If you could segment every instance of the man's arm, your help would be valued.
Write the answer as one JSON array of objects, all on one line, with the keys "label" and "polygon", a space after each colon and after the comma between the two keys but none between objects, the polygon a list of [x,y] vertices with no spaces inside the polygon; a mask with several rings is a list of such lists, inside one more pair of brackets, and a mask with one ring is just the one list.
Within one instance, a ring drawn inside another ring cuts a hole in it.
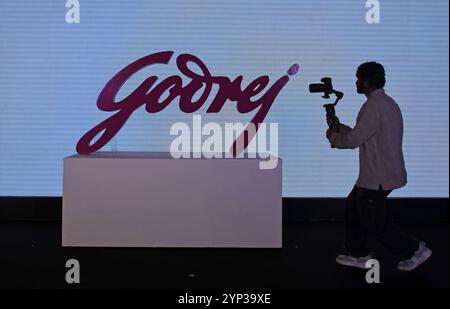
[{"label": "man's arm", "polygon": [[339,133],[344,134],[349,132],[353,129],[352,128],[344,124],[340,123],[339,131],[340,129]]},{"label": "man's arm", "polygon": [[338,132],[334,132],[329,139],[330,143],[337,148],[342,149],[355,149],[361,145],[371,137],[375,134],[377,127],[377,115],[373,112],[371,112],[367,104],[362,107],[357,119],[357,123],[355,128],[351,129],[350,127],[343,125],[339,128],[343,131]]},{"label": "man's arm", "polygon": [[339,132],[344,133],[348,132],[353,129],[352,128],[346,125],[341,123],[338,117],[333,115],[327,115],[326,120],[327,118],[327,123],[329,127],[333,127],[335,123],[338,123],[339,125]]}]

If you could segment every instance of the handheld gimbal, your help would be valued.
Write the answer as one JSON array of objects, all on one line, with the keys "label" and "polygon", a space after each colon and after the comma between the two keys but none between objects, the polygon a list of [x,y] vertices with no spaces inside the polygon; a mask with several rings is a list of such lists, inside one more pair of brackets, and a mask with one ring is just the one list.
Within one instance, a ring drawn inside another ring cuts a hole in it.
[{"label": "handheld gimbal", "polygon": [[[337,105],[338,101],[342,99],[344,95],[342,92],[334,90],[332,86],[332,79],[328,77],[323,77],[321,80],[322,83],[314,84],[309,84],[309,89],[310,93],[323,92],[325,94],[321,97],[325,99],[330,99],[330,94],[335,94],[336,98],[335,102],[322,105],[326,111],[327,119],[329,116],[332,120],[332,122],[328,127],[335,131],[339,132],[340,123],[337,120],[335,112],[335,106]],[[330,146],[333,148],[335,146]]]}]

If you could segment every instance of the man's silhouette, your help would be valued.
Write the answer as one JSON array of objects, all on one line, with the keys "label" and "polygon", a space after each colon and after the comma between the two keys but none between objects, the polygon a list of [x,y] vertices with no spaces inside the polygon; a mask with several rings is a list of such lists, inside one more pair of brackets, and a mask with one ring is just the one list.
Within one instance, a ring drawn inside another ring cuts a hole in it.
[{"label": "man's silhouette", "polygon": [[[383,88],[385,84],[385,71],[381,64],[374,62],[367,62],[359,66],[356,75],[357,79],[356,84],[357,92],[366,96],[367,100],[362,106],[357,118],[355,127],[351,128],[343,124],[339,125],[339,132],[328,129],[326,135],[331,144],[340,149],[352,149],[359,148],[359,176],[353,189],[347,198],[345,219],[346,227],[345,247],[348,252],[344,255],[339,255],[336,260],[339,264],[362,268],[366,268],[366,262],[373,257],[367,245],[368,234],[372,233],[389,251],[402,259],[397,266],[400,271],[411,271],[428,259],[431,255],[431,251],[425,244],[410,237],[401,231],[394,223],[385,202],[386,197],[395,189],[405,186],[407,182],[407,175],[402,150],[403,128],[403,118],[399,107],[394,100],[385,93]],[[327,117],[328,124],[334,121],[339,121],[337,117]]]}]

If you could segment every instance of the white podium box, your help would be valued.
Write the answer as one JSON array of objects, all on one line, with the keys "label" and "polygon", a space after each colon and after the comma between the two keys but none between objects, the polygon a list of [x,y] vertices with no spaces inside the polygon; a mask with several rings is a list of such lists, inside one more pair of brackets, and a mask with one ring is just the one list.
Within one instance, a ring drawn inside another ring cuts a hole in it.
[{"label": "white podium box", "polygon": [[282,162],[279,158],[275,169],[259,169],[260,159],[174,159],[167,153],[117,152],[99,152],[91,155],[74,155],[64,159],[63,194],[63,217],[62,246],[101,247],[234,247],[257,248],[282,248]]}]

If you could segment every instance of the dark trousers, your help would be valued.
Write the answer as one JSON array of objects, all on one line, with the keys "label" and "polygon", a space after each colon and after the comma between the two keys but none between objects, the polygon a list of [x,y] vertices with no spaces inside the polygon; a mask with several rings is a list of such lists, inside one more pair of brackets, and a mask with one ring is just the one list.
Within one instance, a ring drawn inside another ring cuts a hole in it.
[{"label": "dark trousers", "polygon": [[394,223],[389,210],[386,204],[386,197],[393,191],[384,191],[380,185],[379,191],[362,188],[355,186],[347,198],[345,219],[346,227],[346,235],[345,242],[347,253],[355,257],[365,257],[371,252],[367,246],[368,238],[369,233],[373,234],[390,252],[404,259],[409,259],[419,247],[419,242],[402,232]]}]

